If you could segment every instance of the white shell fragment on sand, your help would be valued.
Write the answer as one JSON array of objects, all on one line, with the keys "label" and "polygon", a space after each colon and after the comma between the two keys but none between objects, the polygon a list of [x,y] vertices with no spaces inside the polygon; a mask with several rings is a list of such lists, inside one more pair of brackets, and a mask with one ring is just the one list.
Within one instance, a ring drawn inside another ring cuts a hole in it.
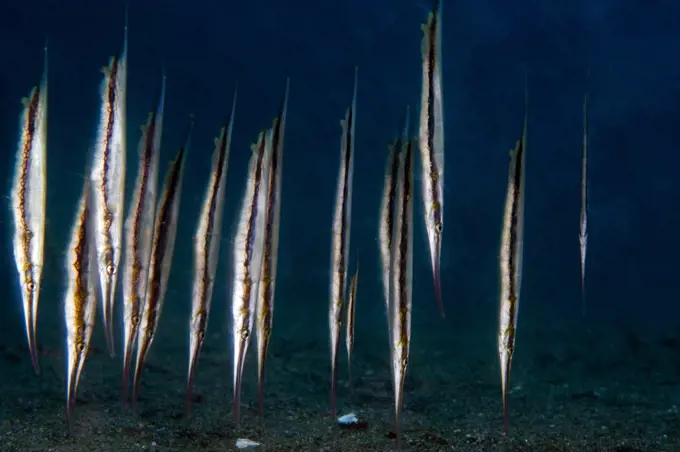
[{"label": "white shell fragment on sand", "polygon": [[236,447],[239,449],[243,449],[251,447],[255,447],[260,446],[260,443],[251,440],[249,439],[241,438],[236,441]]},{"label": "white shell fragment on sand", "polygon": [[359,422],[357,417],[355,413],[349,413],[338,418],[337,421],[339,424],[344,425],[356,424]]}]

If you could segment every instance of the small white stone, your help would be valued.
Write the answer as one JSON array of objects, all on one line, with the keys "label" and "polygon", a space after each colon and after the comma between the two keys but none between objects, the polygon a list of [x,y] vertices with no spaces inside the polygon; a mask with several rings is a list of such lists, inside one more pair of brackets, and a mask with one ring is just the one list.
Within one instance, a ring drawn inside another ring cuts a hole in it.
[{"label": "small white stone", "polygon": [[236,441],[236,447],[239,449],[243,449],[251,447],[255,447],[260,446],[260,443],[251,440],[249,439],[241,438]]},{"label": "small white stone", "polygon": [[355,424],[359,422],[357,417],[355,413],[352,413],[354,412],[341,416],[337,419],[337,422],[342,425]]}]

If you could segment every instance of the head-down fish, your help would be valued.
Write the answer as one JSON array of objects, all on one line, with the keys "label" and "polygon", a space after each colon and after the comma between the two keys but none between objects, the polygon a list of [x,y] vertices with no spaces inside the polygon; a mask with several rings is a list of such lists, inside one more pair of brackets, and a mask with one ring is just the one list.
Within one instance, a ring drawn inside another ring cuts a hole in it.
[{"label": "head-down fish", "polygon": [[336,409],[336,384],[337,360],[342,322],[342,317],[346,294],[351,218],[353,167],[354,157],[354,144],[356,117],[356,106],[358,70],[355,70],[355,74],[353,100],[345,115],[345,119],[341,121],[342,133],[340,159],[340,169],[338,177],[332,235],[329,320],[331,359],[331,409],[333,418],[337,418]]},{"label": "head-down fish", "polygon": [[383,287],[383,295],[385,300],[388,331],[388,341],[391,349],[392,334],[390,304],[391,268],[391,259],[392,237],[394,228],[395,216],[395,207],[399,169],[399,161],[398,154],[402,148],[404,143],[409,140],[408,133],[408,125],[410,122],[410,109],[407,107],[404,130],[401,137],[395,139],[389,147],[389,151],[386,160],[385,172],[379,219],[379,241],[381,265],[381,271]]},{"label": "head-down fish", "polygon": [[256,309],[263,257],[267,193],[266,183],[269,177],[267,173],[272,149],[272,138],[271,131],[260,133],[257,143],[252,146],[253,154],[250,159],[248,174],[234,245],[233,256],[234,273],[233,280],[232,309],[233,371],[233,404],[234,422],[239,427],[241,390],[244,365],[256,314]]},{"label": "head-down fish", "polygon": [[584,316],[586,311],[585,292],[585,283],[586,257],[588,233],[588,224],[587,220],[588,208],[587,163],[588,131],[588,119],[587,115],[588,103],[588,94],[584,98],[583,110],[584,120],[583,128],[582,161],[581,200],[581,205],[579,229],[580,258],[581,268],[581,287],[582,313]]},{"label": "head-down fish", "polygon": [[28,345],[33,366],[36,373],[40,372],[37,353],[36,330],[39,297],[44,257],[44,248],[46,193],[46,153],[47,131],[47,46],[44,50],[44,73],[40,85],[33,88],[29,96],[23,99],[23,109],[20,121],[20,134],[11,194],[11,204],[13,220],[13,249],[20,287]]},{"label": "head-down fish", "polygon": [[443,232],[444,184],[444,139],[441,61],[441,5],[439,0],[435,0],[435,4],[426,24],[422,26],[424,34],[421,47],[422,57],[422,88],[419,133],[419,142],[422,172],[421,187],[424,205],[425,223],[430,251],[436,297],[440,315],[444,317],[444,311],[441,290],[440,264]]},{"label": "head-down fish", "polygon": [[230,147],[237,96],[235,92],[229,120],[222,129],[220,135],[215,141],[215,148],[212,159],[212,168],[194,239],[194,269],[191,316],[189,322],[189,360],[186,390],[186,402],[185,406],[187,417],[190,410],[193,385],[197,362],[204,340],[209,316],[215,277],[219,256],[227,173]]},{"label": "head-down fish", "polygon": [[103,323],[109,354],[114,357],[114,336],[113,321],[115,294],[122,251],[122,243],[126,162],[126,93],[127,71],[127,18],[126,16],[123,48],[120,54],[112,57],[108,66],[103,69],[104,77],[101,86],[101,100],[99,124],[95,144],[93,164],[90,176],[92,184],[95,218],[95,242],[100,283]]},{"label": "head-down fish", "polygon": [[125,225],[126,235],[126,248],[124,268],[124,350],[123,359],[124,363],[122,380],[123,384],[123,401],[127,400],[127,392],[131,367],[133,350],[137,337],[142,309],[146,299],[149,268],[153,238],[157,193],[160,146],[162,133],[165,92],[165,76],[163,76],[162,85],[156,109],[150,114],[146,123],[142,128],[142,136],[139,143],[139,166],[130,211]]},{"label": "head-down fish", "polygon": [[509,425],[508,410],[508,395],[511,364],[514,351],[522,272],[523,244],[525,159],[527,130],[527,107],[525,99],[525,113],[523,133],[521,139],[517,141],[516,147],[511,151],[507,190],[501,240],[500,257],[500,316],[498,336],[498,349],[500,361],[504,430],[507,435]]},{"label": "head-down fish", "polygon": [[264,388],[265,364],[272,328],[278,252],[281,193],[282,160],[289,86],[289,80],[287,80],[284,98],[277,117],[271,130],[271,146],[269,162],[268,177],[266,184],[267,198],[263,257],[260,282],[258,288],[256,329],[258,356],[258,402],[260,417],[263,418],[264,410]]},{"label": "head-down fish", "polygon": [[413,272],[413,141],[405,139],[402,144],[402,149],[399,156],[399,171],[397,185],[391,253],[390,293],[391,355],[393,384],[395,399],[395,430],[397,441],[397,449],[401,451],[400,419],[403,403],[404,386],[410,348]]},{"label": "head-down fish", "polygon": [[134,407],[136,403],[139,389],[142,367],[155,336],[157,330],[169,279],[176,236],[185,157],[189,147],[193,125],[193,119],[190,125],[185,144],[181,147],[174,160],[170,162],[163,186],[163,190],[157,207],[150,261],[149,266],[146,300],[142,308],[141,320],[137,343],[137,354],[133,384],[132,402]]},{"label": "head-down fish", "polygon": [[68,280],[64,306],[66,332],[67,368],[67,401],[66,414],[70,432],[74,421],[72,419],[80,377],[86,360],[96,316],[97,292],[97,271],[94,249],[94,221],[91,205],[91,187],[89,181],[85,182],[71,234],[71,240],[67,251],[66,270]]}]

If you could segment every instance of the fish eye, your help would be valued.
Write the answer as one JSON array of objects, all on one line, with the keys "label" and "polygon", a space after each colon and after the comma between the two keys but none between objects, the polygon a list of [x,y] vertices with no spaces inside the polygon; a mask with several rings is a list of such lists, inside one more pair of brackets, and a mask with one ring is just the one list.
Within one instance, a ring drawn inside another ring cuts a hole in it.
[{"label": "fish eye", "polygon": [[205,333],[203,332],[205,331],[200,331],[198,334],[198,338],[199,342],[203,342]]},{"label": "fish eye", "polygon": [[82,353],[84,349],[84,345],[83,342],[77,342],[76,345],[76,349],[77,353]]},{"label": "fish eye", "polygon": [[242,330],[241,337],[243,340],[247,340],[249,336],[247,329],[243,329],[245,330]]},{"label": "fish eye", "polygon": [[35,284],[32,278],[28,278],[26,282],[26,287],[28,291],[33,292],[35,289]]},{"label": "fish eye", "polygon": [[436,222],[435,225],[435,231],[437,234],[441,234],[443,229],[442,223],[440,222]]},{"label": "fish eye", "polygon": [[131,321],[134,326],[137,326],[139,323],[139,316],[137,314],[133,314],[131,318]]},{"label": "fish eye", "polygon": [[110,263],[109,262],[106,266],[106,272],[109,276],[113,275],[114,271],[113,265]]}]

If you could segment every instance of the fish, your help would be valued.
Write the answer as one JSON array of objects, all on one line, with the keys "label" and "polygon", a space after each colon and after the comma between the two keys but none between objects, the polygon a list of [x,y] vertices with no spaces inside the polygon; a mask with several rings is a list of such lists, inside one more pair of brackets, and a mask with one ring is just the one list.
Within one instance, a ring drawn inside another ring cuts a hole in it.
[{"label": "fish", "polygon": [[277,117],[271,130],[271,154],[269,160],[269,164],[266,196],[267,200],[263,257],[260,282],[258,287],[256,331],[258,358],[258,403],[260,418],[263,419],[264,409],[264,388],[265,366],[272,328],[278,252],[281,194],[282,159],[289,88],[289,80],[287,80],[284,97]]},{"label": "fish", "polygon": [[511,150],[507,191],[503,221],[500,252],[500,307],[498,341],[498,348],[500,363],[504,431],[507,436],[509,430],[508,399],[510,372],[515,345],[517,322],[522,273],[524,221],[525,161],[527,130],[527,109],[528,101],[525,96],[525,112],[523,132],[521,139],[517,141],[515,148]]},{"label": "fish", "polygon": [[428,238],[436,299],[440,315],[443,319],[445,315],[441,291],[440,265],[443,229],[444,189],[444,132],[441,57],[441,4],[439,0],[435,0],[434,7],[428,18],[428,22],[422,26],[423,36],[421,47],[422,55],[422,87],[419,132],[419,143],[422,172],[421,187],[424,205],[425,223]]},{"label": "fish", "polygon": [[47,99],[48,77],[47,66],[48,50],[46,45],[44,51],[44,71],[40,84],[33,88],[28,97],[23,99],[23,109],[20,119],[19,141],[11,194],[11,203],[13,222],[13,250],[20,288],[28,346],[34,371],[40,374],[36,335],[39,296],[40,292],[44,259],[46,191],[47,114]]},{"label": "fish", "polygon": [[348,365],[348,371],[350,386],[352,381],[351,374],[351,358],[354,342],[355,309],[357,288],[359,269],[359,262],[357,258],[357,263],[355,272],[350,282],[346,318],[346,330],[345,341],[347,353]]},{"label": "fish", "polygon": [[408,126],[410,119],[410,109],[407,107],[404,131],[402,136],[395,139],[389,146],[387,155],[383,188],[379,217],[379,240],[381,273],[383,288],[383,294],[385,301],[385,309],[388,326],[388,341],[391,349],[391,333],[390,298],[391,251],[395,209],[396,195],[396,187],[398,179],[399,169],[398,151],[402,148],[402,144],[407,140]]},{"label": "fish", "polygon": [[329,319],[331,358],[331,393],[330,397],[332,417],[336,419],[336,377],[337,359],[342,323],[342,315],[346,294],[351,218],[353,168],[354,156],[354,140],[355,134],[358,69],[355,69],[353,100],[346,112],[345,118],[341,121],[342,131],[340,158],[340,169],[338,177],[332,235]]},{"label": "fish", "polygon": [[403,404],[404,387],[410,348],[413,275],[413,140],[404,140],[399,157],[399,171],[396,196],[393,234],[391,252],[391,290],[390,310],[391,324],[391,358],[395,408],[395,431],[397,442],[397,449],[401,450],[400,420]]},{"label": "fish", "polygon": [[116,287],[122,247],[126,162],[126,102],[128,30],[126,13],[122,51],[111,58],[108,66],[103,69],[104,77],[100,90],[101,99],[100,118],[95,144],[94,154],[90,177],[92,182],[95,218],[95,241],[101,294],[102,314],[108,351],[111,357],[115,356],[113,320]]},{"label": "fish", "polygon": [[127,394],[133,350],[138,335],[141,312],[146,299],[149,268],[153,241],[155,213],[158,185],[159,158],[163,124],[166,79],[163,75],[160,93],[155,110],[149,114],[146,124],[141,127],[142,134],[139,144],[139,164],[130,212],[125,224],[126,240],[126,249],[124,267],[124,343],[122,389],[123,387],[123,401],[127,400]]},{"label": "fish", "polygon": [[245,192],[239,217],[238,227],[234,241],[233,260],[234,268],[232,302],[232,335],[234,351],[233,360],[233,408],[234,422],[238,429],[240,418],[240,405],[243,371],[248,347],[256,315],[257,301],[264,252],[265,222],[267,212],[266,199],[267,193],[265,185],[269,178],[267,172],[271,153],[273,152],[273,137],[270,131],[260,133],[256,144],[252,146],[253,153],[250,159]]},{"label": "fish", "polygon": [[132,402],[134,408],[138,397],[142,367],[154,339],[159,323],[169,279],[177,230],[177,225],[180,205],[185,157],[189,149],[194,122],[192,118],[185,142],[169,165],[156,211],[152,249],[149,267],[146,300],[143,306],[141,318],[140,330],[137,343],[137,353],[133,385]]},{"label": "fish", "polygon": [[588,213],[588,197],[587,174],[587,158],[588,136],[588,120],[587,116],[588,102],[588,93],[584,97],[583,111],[584,121],[583,127],[584,131],[583,136],[582,155],[581,159],[582,167],[581,194],[581,205],[579,229],[580,258],[581,268],[581,287],[582,313],[584,316],[586,312],[585,291],[586,253],[587,249],[588,229],[587,215]]},{"label": "fish", "polygon": [[194,269],[191,316],[189,322],[189,359],[186,390],[185,412],[187,417],[190,413],[192,392],[198,358],[202,348],[208,323],[215,277],[219,257],[220,241],[222,228],[228,164],[237,97],[235,92],[229,119],[221,130],[219,137],[215,139],[215,148],[212,158],[212,167],[194,239]]},{"label": "fish", "polygon": [[66,415],[70,433],[73,428],[73,414],[78,386],[88,351],[96,318],[97,302],[97,286],[98,281],[97,266],[94,244],[94,233],[95,223],[93,215],[91,188],[90,181],[86,179],[75,218],[66,260],[66,272],[68,276],[68,282],[65,297],[64,310],[67,341],[67,364]]}]

